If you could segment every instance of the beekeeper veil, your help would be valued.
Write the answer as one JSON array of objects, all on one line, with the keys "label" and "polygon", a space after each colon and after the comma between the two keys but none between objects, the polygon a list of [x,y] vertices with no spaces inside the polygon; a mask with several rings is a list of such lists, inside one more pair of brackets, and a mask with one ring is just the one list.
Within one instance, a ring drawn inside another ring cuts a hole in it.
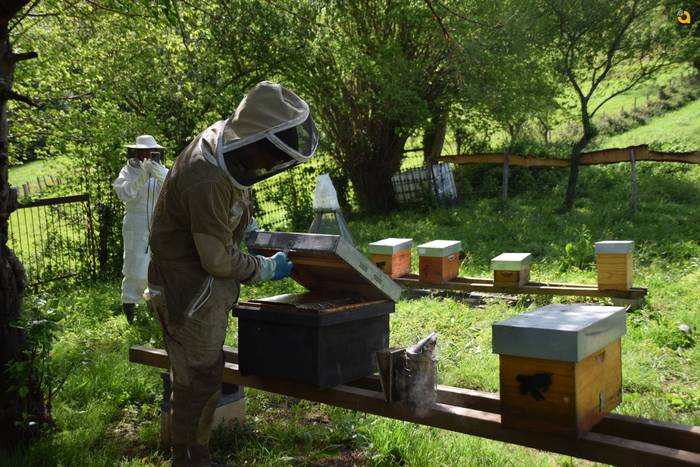
[{"label": "beekeeper veil", "polygon": [[267,81],[263,81],[256,85],[243,99],[232,116],[225,122],[223,130],[219,135],[216,153],[218,165],[228,173],[237,187],[243,189],[310,159],[316,150],[318,143],[318,134],[306,102],[289,90],[278,84]]}]

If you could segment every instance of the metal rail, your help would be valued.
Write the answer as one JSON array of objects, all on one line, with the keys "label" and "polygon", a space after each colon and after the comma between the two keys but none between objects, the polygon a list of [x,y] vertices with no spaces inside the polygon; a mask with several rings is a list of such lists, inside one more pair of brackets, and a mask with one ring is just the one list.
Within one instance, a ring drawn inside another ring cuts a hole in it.
[{"label": "metal rail", "polygon": [[[224,382],[241,385],[345,408],[515,444],[596,461],[620,465],[686,466],[700,465],[700,428],[618,415],[609,415],[591,431],[576,439],[555,434],[520,431],[501,427],[500,402],[497,394],[488,393],[446,386],[438,386],[438,403],[428,410],[417,412],[403,402],[385,402],[377,377],[367,377],[351,383],[324,390],[308,385],[255,376],[242,376],[238,370],[236,349],[225,347]],[[129,348],[129,361],[161,368],[169,368],[169,358],[164,350],[138,346]]]}]

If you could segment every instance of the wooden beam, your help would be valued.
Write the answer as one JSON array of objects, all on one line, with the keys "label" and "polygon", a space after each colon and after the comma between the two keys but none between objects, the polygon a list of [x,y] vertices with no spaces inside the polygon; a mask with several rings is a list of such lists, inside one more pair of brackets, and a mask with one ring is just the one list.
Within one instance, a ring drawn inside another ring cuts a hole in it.
[{"label": "wooden beam", "polygon": [[[636,161],[677,162],[681,163],[700,164],[700,151],[677,153],[668,153],[649,150],[648,145],[641,145],[624,148],[613,148],[590,152],[582,154],[579,165],[597,165],[629,162],[629,151],[634,150]],[[570,159],[556,159],[542,156],[532,155],[508,154],[508,166],[539,167],[570,167]],[[460,164],[504,164],[506,158],[503,153],[480,153],[468,155],[446,155],[438,158],[438,162]]]},{"label": "wooden beam", "polygon": [[632,288],[628,290],[601,290],[595,285],[550,283],[530,282],[522,286],[495,286],[492,279],[464,277],[456,278],[444,283],[432,283],[422,282],[416,274],[410,274],[393,280],[399,284],[408,288],[451,290],[456,290],[468,292],[475,291],[496,293],[521,294],[561,295],[637,299],[645,297],[648,289],[642,288]]},{"label": "wooden beam", "polygon": [[[309,385],[255,376],[242,376],[236,364],[227,360],[235,360],[235,348],[224,351],[227,356],[224,371],[224,381],[254,388],[345,408],[468,434],[591,460],[621,465],[650,465],[667,466],[700,465],[700,427],[690,427],[617,416],[610,416],[605,419],[602,431],[589,432],[577,439],[551,434],[521,431],[503,428],[500,421],[500,414],[495,412],[497,396],[464,389],[441,386],[439,390],[438,403],[427,409],[418,411],[404,403],[389,403],[384,400],[375,378],[364,378],[359,382],[323,390]],[[132,347],[129,351],[130,361],[160,367],[168,367],[168,355],[162,350],[143,347]],[[454,405],[459,402],[467,402],[490,410],[482,410],[472,407]],[[667,441],[668,445],[660,444],[660,440]],[[630,437],[619,436],[621,432]]]}]

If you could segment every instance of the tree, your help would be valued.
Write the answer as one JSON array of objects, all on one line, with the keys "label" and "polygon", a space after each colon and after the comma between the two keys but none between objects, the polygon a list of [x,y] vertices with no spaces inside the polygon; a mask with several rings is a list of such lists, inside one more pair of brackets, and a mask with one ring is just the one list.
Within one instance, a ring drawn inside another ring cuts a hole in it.
[{"label": "tree", "polygon": [[553,48],[556,58],[556,68],[573,92],[577,101],[581,132],[571,151],[571,164],[564,205],[564,210],[569,210],[574,206],[581,153],[598,133],[592,119],[605,103],[650,78],[677,59],[680,45],[677,35],[673,34],[674,22],[656,0],[592,0],[588,1],[572,0],[544,0],[543,20],[549,22],[555,33]]},{"label": "tree", "polygon": [[17,17],[30,0],[6,0],[0,6],[0,431],[3,435],[0,439],[0,447],[12,447],[21,435],[17,425],[21,418],[22,407],[18,392],[9,388],[10,380],[7,369],[8,363],[22,358],[23,332],[11,325],[19,318],[23,291],[25,286],[25,276],[23,267],[8,245],[8,223],[10,215],[17,207],[17,196],[16,189],[10,187],[8,177],[8,133],[7,102],[13,100],[31,102],[28,98],[13,91],[14,73],[16,64],[23,60],[36,57],[34,53],[18,54],[14,52],[10,39],[10,30],[20,19]]}]

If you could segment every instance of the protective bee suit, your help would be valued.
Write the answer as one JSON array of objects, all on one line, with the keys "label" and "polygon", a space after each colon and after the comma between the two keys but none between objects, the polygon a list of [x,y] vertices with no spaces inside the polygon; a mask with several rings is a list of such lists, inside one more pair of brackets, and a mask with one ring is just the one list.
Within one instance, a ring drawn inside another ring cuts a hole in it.
[{"label": "protective bee suit", "polygon": [[126,146],[135,149],[138,155],[129,159],[114,182],[113,186],[117,196],[125,205],[125,214],[122,225],[123,245],[123,262],[122,301],[125,313],[129,322],[133,321],[134,305],[143,302],[143,293],[147,284],[147,272],[149,261],[148,240],[153,211],[168,169],[161,164],[150,159],[150,151],[154,149],[156,154],[162,148],[151,135],[142,135],[136,138],[136,144]]},{"label": "protective bee suit", "polygon": [[245,233],[253,228],[250,187],[257,182],[312,158],[318,142],[317,133],[306,102],[278,84],[263,81],[253,88],[241,102],[232,116],[207,128],[178,156],[164,185],[156,207],[150,242],[152,257],[148,275],[150,306],[160,320],[170,360],[172,385],[171,430],[173,465],[199,466],[211,464],[208,448],[214,410],[220,397],[224,362],[222,349],[230,310],[238,299],[240,283],[282,278],[288,276],[292,266],[283,252],[269,258],[248,254],[238,249]]}]

